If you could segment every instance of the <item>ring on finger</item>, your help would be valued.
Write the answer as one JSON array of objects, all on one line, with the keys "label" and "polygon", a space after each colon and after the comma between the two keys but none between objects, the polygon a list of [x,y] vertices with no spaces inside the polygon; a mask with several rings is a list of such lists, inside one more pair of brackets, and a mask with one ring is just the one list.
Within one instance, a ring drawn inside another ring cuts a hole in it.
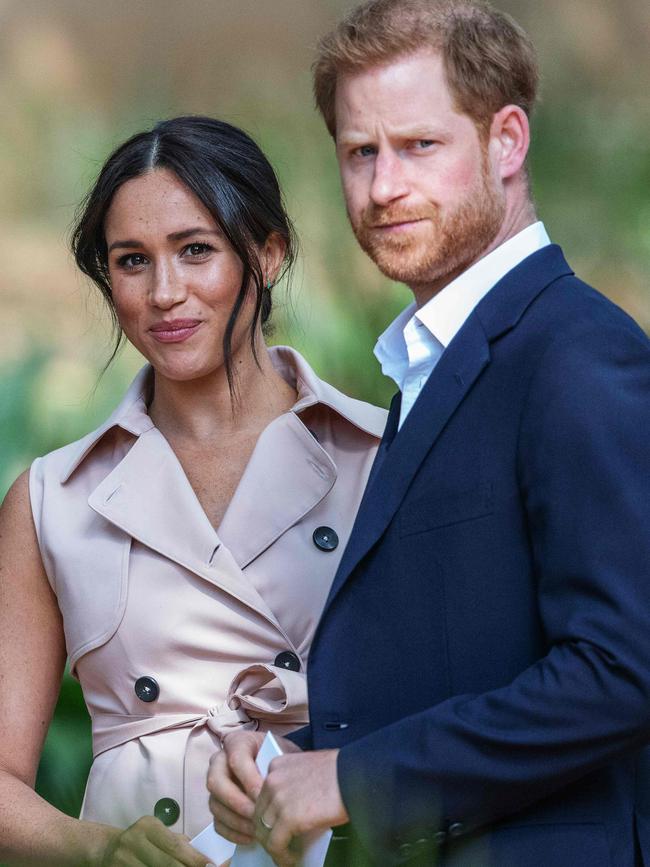
[{"label": "ring on finger", "polygon": [[263,816],[260,816],[259,821],[262,826],[267,832],[271,832],[273,828],[273,826],[266,821],[265,820]]}]

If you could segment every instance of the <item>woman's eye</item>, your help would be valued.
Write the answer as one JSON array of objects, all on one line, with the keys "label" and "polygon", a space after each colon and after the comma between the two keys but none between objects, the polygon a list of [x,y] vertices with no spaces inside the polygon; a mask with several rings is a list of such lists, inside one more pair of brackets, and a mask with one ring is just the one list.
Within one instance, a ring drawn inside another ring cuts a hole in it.
[{"label": "woman's eye", "polygon": [[195,242],[184,248],[183,253],[193,258],[196,257],[203,257],[209,253],[213,248],[209,244],[205,243]]},{"label": "woman's eye", "polygon": [[118,260],[118,265],[122,268],[129,270],[136,269],[144,265],[148,262],[147,258],[143,254],[139,254],[130,254],[122,256]]}]

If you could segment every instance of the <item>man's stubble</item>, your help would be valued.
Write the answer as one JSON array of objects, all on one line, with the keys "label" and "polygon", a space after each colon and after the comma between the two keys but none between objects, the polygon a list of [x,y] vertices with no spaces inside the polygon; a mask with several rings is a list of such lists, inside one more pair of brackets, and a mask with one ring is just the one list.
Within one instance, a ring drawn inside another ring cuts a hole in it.
[{"label": "man's stubble", "polygon": [[[455,276],[461,273],[482,256],[496,237],[505,219],[505,198],[501,190],[497,189],[490,175],[486,153],[484,150],[481,170],[474,188],[468,191],[451,212],[444,215],[434,202],[416,209],[395,203],[382,208],[371,203],[364,212],[360,221],[356,221],[348,214],[355,235],[361,247],[387,277],[415,288],[430,285],[439,288]],[[425,220],[425,227],[417,227],[408,233],[388,235],[373,227],[413,220]]]}]

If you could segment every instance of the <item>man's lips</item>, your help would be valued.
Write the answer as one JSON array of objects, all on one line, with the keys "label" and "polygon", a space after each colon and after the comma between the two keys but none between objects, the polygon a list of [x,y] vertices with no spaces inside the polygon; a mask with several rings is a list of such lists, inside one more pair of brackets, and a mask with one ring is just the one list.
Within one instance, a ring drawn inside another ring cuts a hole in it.
[{"label": "man's lips", "polygon": [[161,342],[180,342],[193,335],[201,324],[201,320],[191,319],[177,319],[169,321],[162,321],[157,323],[150,327],[149,331],[155,339]]},{"label": "man's lips", "polygon": [[374,230],[385,231],[401,231],[408,230],[420,223],[424,222],[426,218],[411,218],[413,219],[397,220],[387,223],[375,224],[370,227]]}]

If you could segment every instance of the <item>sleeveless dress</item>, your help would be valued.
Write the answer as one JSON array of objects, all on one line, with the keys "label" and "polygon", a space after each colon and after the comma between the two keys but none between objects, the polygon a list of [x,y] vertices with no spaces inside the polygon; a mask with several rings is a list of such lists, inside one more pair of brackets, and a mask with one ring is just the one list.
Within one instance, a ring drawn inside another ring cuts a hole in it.
[{"label": "sleeveless dress", "polygon": [[311,640],[354,519],[387,416],[383,410],[345,396],[319,379],[295,350],[275,346],[270,350],[275,367],[298,392],[297,403],[263,430],[218,531],[211,526],[170,446],[148,417],[146,403],[153,371],[145,366],[116,410],[102,426],[83,439],[36,460],[30,470],[30,497],[43,563],[61,609],[71,672],[79,679],[92,722],[93,760],[80,817],[124,828],[145,814],[155,814],[173,830],[194,836],[210,822],[205,781],[209,759],[225,733],[239,726],[285,733],[307,723],[306,668]]}]

